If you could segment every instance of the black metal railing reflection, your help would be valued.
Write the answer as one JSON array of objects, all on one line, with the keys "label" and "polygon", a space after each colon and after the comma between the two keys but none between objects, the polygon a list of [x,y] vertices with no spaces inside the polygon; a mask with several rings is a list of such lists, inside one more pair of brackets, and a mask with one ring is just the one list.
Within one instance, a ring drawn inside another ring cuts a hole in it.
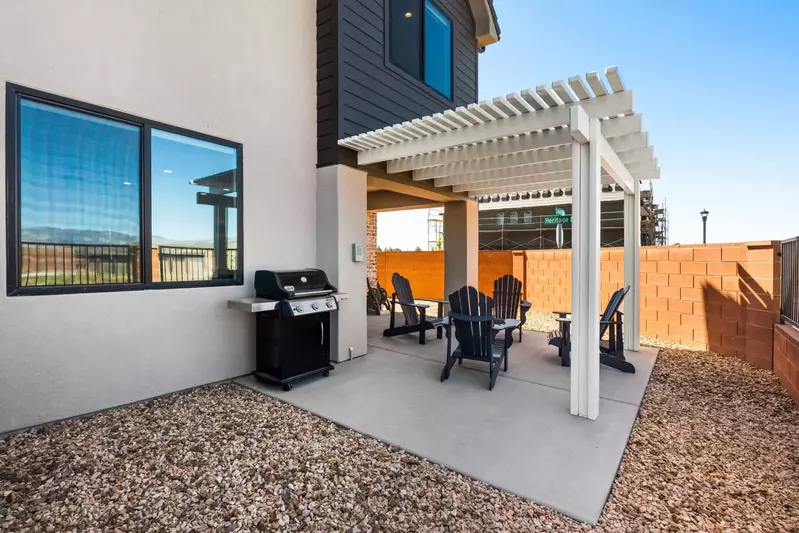
[{"label": "black metal railing reflection", "polygon": [[[214,279],[216,267],[214,260],[214,252],[213,248],[173,246],[159,246],[158,251],[158,258],[160,279],[153,277],[154,281],[198,281]],[[237,249],[228,249],[226,253],[226,268],[235,272],[237,265]]]},{"label": "black metal railing reflection", "polygon": [[[25,241],[21,243],[21,283],[22,287],[136,283],[141,280],[139,245],[104,245],[60,243],[49,243]],[[189,281],[199,281],[215,279],[214,248],[171,246],[153,246],[152,262],[154,282]],[[225,263],[228,273],[237,270],[237,249],[227,249]]]},{"label": "black metal railing reflection", "polygon": [[138,254],[138,247],[129,245],[84,245],[64,243],[21,242],[21,286],[53,286],[131,283],[139,281]]},{"label": "black metal railing reflection", "polygon": [[781,253],[781,290],[780,311],[782,319],[795,325],[799,325],[799,236],[782,242]]}]

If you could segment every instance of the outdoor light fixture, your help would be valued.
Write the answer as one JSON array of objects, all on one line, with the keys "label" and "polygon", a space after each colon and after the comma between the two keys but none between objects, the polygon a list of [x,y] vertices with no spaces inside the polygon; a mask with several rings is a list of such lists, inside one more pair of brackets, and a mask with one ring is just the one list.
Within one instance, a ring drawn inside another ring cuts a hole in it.
[{"label": "outdoor light fixture", "polygon": [[412,17],[412,13],[410,12],[406,12],[404,16],[406,17],[404,18],[410,18]]},{"label": "outdoor light fixture", "polygon": [[701,218],[702,216],[703,228],[703,244],[706,244],[706,225],[707,219],[709,212],[705,209],[704,209],[700,212]]}]

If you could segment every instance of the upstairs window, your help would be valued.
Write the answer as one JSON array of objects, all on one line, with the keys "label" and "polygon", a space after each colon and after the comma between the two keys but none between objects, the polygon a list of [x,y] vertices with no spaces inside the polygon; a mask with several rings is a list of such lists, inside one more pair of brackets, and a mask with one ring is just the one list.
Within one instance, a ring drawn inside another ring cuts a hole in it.
[{"label": "upstairs window", "polygon": [[518,213],[516,212],[512,212],[510,215],[510,224],[512,224],[513,225],[518,224]]},{"label": "upstairs window", "polygon": [[9,124],[7,142],[8,191],[7,204],[8,294],[37,294],[241,284],[241,145],[7,83]]},{"label": "upstairs window", "polygon": [[389,54],[390,62],[411,76],[422,81],[449,99],[452,99],[452,21],[439,10],[432,0],[389,0]]}]

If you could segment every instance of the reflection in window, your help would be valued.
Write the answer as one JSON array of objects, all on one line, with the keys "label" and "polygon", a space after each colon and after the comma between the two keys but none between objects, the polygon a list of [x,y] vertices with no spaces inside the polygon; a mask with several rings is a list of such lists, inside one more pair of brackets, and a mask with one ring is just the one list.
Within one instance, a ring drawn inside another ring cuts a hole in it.
[{"label": "reflection in window", "polygon": [[452,70],[452,22],[442,14],[430,1],[426,0],[425,5],[424,50],[424,81],[446,97],[451,98]]},{"label": "reflection in window", "polygon": [[429,0],[389,0],[389,59],[391,63],[415,78],[422,81],[446,97],[452,99],[452,74],[453,70],[452,57],[452,21],[448,18]]},{"label": "reflection in window", "polygon": [[419,10],[420,6],[419,0],[391,0],[389,10],[390,23],[389,36],[389,48],[390,62],[417,79],[421,79],[421,32],[422,14]]},{"label": "reflection in window", "polygon": [[153,282],[194,281],[216,279],[234,279],[237,268],[237,209],[238,205],[237,182],[237,153],[234,148],[154,129],[152,133],[151,168],[152,210],[152,246],[157,249],[158,264],[153,263]]},{"label": "reflection in window", "polygon": [[135,283],[142,279],[138,260],[140,237],[140,127],[22,98],[19,106],[20,202],[20,236],[19,281],[21,286],[51,286],[97,284]]}]

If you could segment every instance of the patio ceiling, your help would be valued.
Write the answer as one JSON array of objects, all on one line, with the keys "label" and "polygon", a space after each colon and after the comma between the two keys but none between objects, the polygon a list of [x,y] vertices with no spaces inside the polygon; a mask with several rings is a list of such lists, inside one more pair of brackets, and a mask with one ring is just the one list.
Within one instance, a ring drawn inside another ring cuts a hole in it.
[{"label": "patio ceiling", "polygon": [[616,67],[608,67],[602,76],[596,72],[559,81],[421,118],[340,140],[338,145],[357,151],[359,166],[385,162],[387,173],[412,172],[414,181],[425,182],[473,197],[497,194],[560,189],[572,186],[572,142],[577,132],[572,124],[572,107],[580,106],[589,119],[600,119],[602,141],[609,149],[602,149],[603,156],[601,180],[603,184],[617,184],[631,194],[634,180],[659,179],[660,170],[647,134],[642,128],[642,115],[634,112],[632,91],[625,87]]}]

